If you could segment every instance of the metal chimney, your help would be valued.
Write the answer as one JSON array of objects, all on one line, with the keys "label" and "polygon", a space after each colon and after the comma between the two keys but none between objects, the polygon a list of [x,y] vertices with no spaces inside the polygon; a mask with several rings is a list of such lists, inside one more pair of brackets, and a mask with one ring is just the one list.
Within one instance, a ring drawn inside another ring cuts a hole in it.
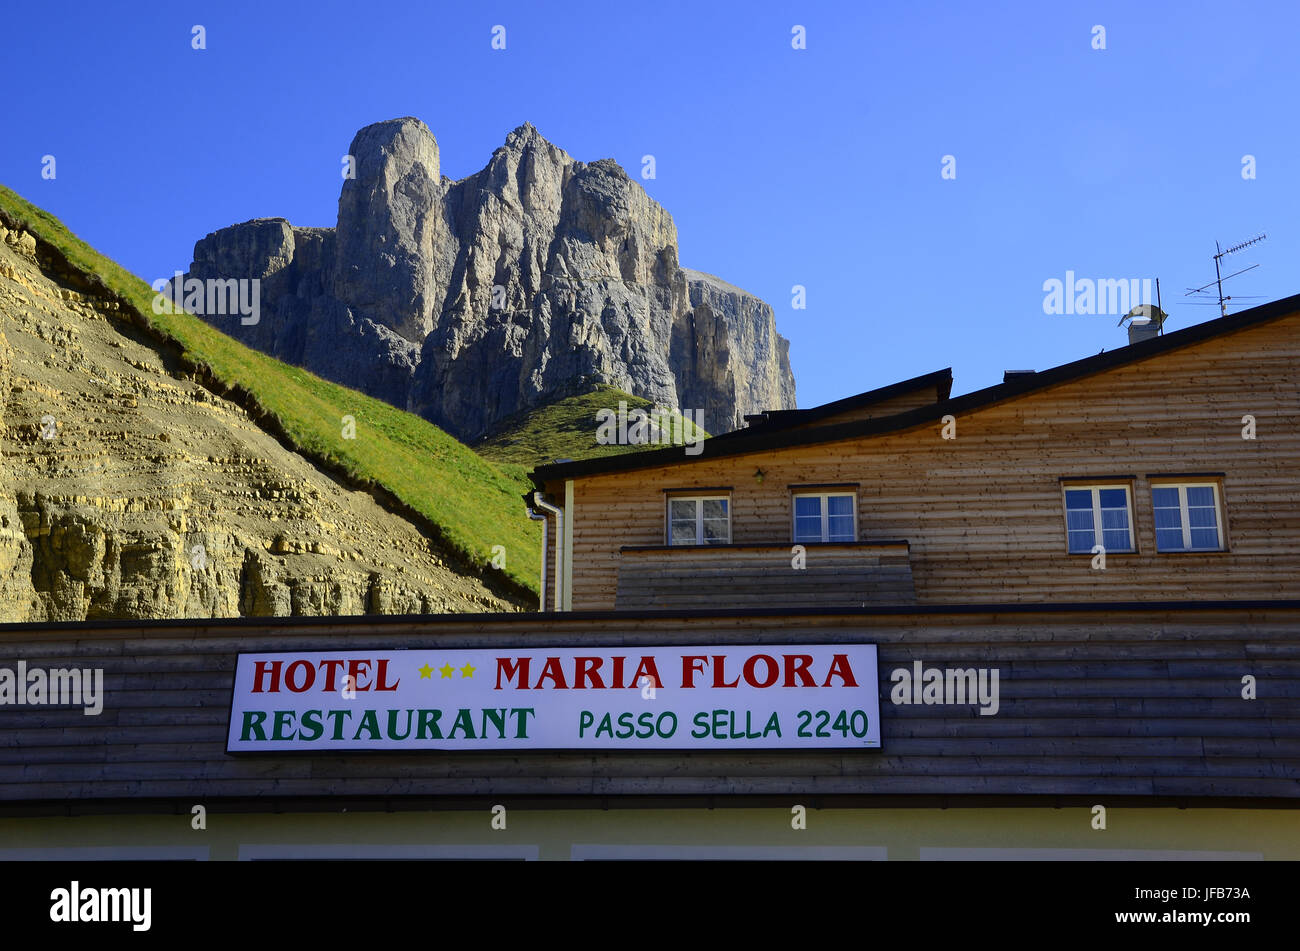
[{"label": "metal chimney", "polygon": [[1162,328],[1167,316],[1158,306],[1147,304],[1135,306],[1122,320],[1128,320],[1128,341],[1130,345],[1158,336],[1162,333]]}]

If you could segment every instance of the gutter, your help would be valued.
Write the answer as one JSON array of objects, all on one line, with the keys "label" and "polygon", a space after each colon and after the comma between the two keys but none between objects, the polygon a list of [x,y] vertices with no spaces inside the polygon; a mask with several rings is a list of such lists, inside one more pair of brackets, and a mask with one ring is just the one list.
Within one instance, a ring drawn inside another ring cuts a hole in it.
[{"label": "gutter", "polygon": [[[561,543],[564,514],[563,510],[546,502],[539,491],[534,491],[533,496],[533,504],[544,512],[554,515],[556,520],[555,569],[554,573],[555,583],[554,610],[558,612],[561,608],[561,596],[562,560],[563,548]],[[541,610],[545,611],[547,532],[544,528],[542,539],[542,587],[539,602]],[[544,515],[539,517],[545,519]]]},{"label": "gutter", "polygon": [[539,514],[529,505],[526,509],[529,520],[542,521],[544,524],[541,541],[539,612],[545,612],[545,596],[547,581],[547,554],[548,532],[545,524],[548,520],[546,514]]}]

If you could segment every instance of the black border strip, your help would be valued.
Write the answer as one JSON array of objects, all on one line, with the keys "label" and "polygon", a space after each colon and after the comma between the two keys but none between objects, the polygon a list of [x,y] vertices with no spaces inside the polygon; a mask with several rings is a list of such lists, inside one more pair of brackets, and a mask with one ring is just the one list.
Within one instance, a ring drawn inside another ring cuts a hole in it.
[{"label": "black border strip", "polygon": [[[684,794],[670,795],[604,794],[525,794],[441,795],[401,794],[390,796],[313,796],[203,797],[208,814],[252,814],[429,811],[484,811],[502,801],[511,808],[545,810],[734,808],[789,807],[793,797],[813,809],[982,808],[1035,809],[1092,808],[1099,795],[1009,794],[905,794],[813,793],[794,791],[788,794]],[[190,816],[194,797],[133,799],[117,797],[104,799],[0,801],[0,818],[26,818],[148,814]],[[1300,799],[1274,797],[1102,795],[1108,808],[1187,808],[1300,810]]]},{"label": "black border strip", "polygon": [[[619,548],[619,552],[681,551],[756,549],[768,549],[774,552],[781,551],[787,555],[794,542],[789,543],[732,543],[712,545],[639,545],[623,546]],[[852,542],[798,542],[806,548],[828,548],[832,547],[853,548],[894,547],[902,546],[911,549],[908,539],[886,539],[882,540],[863,540]]]},{"label": "black border strip", "polygon": [[1136,481],[1137,477],[1134,475],[1130,475],[1063,476],[1058,478],[1058,483],[1084,483],[1106,481]]},{"label": "black border strip", "polygon": [[792,491],[814,489],[852,488],[860,490],[861,482],[841,482],[839,483],[817,483],[795,484],[787,484],[786,488]]},{"label": "black border strip", "polygon": [[392,624],[454,624],[467,625],[510,622],[523,626],[535,625],[538,621],[563,622],[701,619],[724,618],[798,618],[828,616],[861,617],[912,615],[1027,614],[1135,612],[1282,611],[1300,610],[1300,599],[1253,599],[1249,600],[1203,600],[974,603],[873,605],[868,607],[765,608],[757,607],[677,610],[459,613],[454,614],[346,615],[287,617],[257,617],[190,619],[102,620],[72,622],[24,622],[0,625],[0,644],[6,634],[29,632],[118,630],[125,629],[142,634],[152,629],[170,630],[190,628],[232,629],[290,627],[323,627],[359,624],[377,626]]}]

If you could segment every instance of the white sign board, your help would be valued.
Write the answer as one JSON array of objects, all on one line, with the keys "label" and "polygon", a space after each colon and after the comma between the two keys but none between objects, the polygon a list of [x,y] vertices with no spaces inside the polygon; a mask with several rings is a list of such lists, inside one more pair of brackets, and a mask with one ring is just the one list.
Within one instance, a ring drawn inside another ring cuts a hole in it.
[{"label": "white sign board", "polygon": [[438,650],[295,652],[238,655],[227,747],[228,752],[380,750],[741,749],[879,748],[879,685],[875,645],[537,648],[486,648]]}]

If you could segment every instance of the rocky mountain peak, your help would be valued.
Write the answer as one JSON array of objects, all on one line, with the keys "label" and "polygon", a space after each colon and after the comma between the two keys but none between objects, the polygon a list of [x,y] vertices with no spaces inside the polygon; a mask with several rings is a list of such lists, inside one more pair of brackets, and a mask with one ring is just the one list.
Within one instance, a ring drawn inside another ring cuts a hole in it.
[{"label": "rocky mountain peak", "polygon": [[529,122],[525,122],[508,133],[503,147],[510,150],[521,151],[529,147],[548,147],[553,149],[557,148],[543,136],[536,127]]},{"label": "rocky mountain peak", "polygon": [[385,153],[419,153],[430,149],[436,158],[438,145],[432,132],[424,122],[414,117],[402,117],[374,123],[364,127],[355,134],[348,154],[369,158]]},{"label": "rocky mountain peak", "polygon": [[276,237],[264,223],[246,223],[217,231],[196,243],[192,277],[262,278],[262,317],[257,326],[238,326],[213,316],[211,323],[265,352],[424,416],[463,439],[477,439],[498,421],[592,382],[606,383],[666,405],[703,410],[705,428],[717,433],[741,425],[744,414],[796,405],[786,341],[777,334],[770,306],[733,286],[694,279],[679,266],[676,228],[670,215],[612,159],[578,162],[526,122],[512,131],[481,172],[456,182],[441,178],[437,139],[424,123],[409,116],[365,126],[352,140],[356,177],[344,180],[335,229],[280,228]]}]

